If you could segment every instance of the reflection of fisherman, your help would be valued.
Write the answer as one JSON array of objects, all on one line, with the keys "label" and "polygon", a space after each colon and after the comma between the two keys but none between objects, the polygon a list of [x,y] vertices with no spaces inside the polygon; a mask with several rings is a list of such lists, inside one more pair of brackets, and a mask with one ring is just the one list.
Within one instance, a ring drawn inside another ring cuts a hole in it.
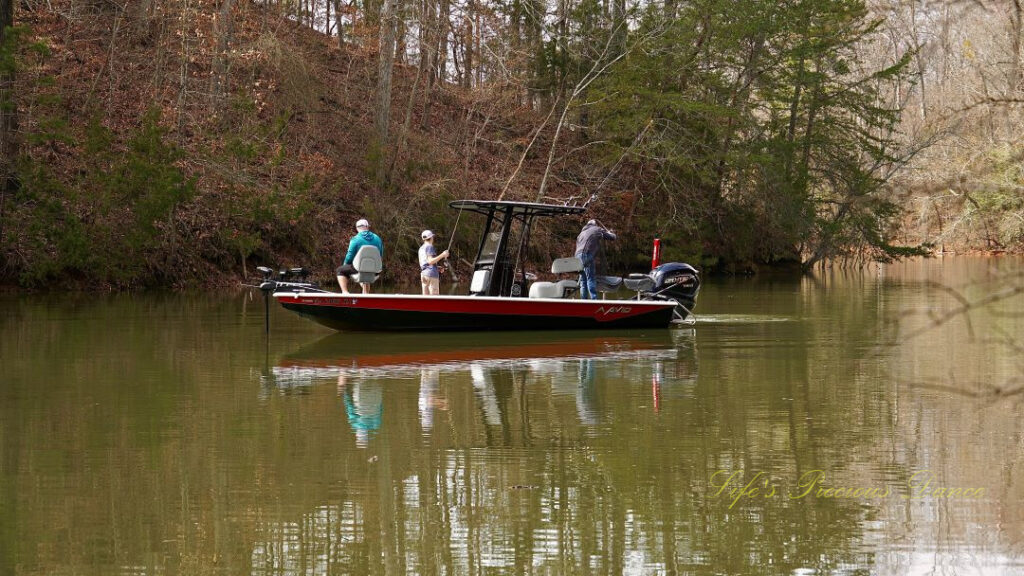
[{"label": "reflection of fisherman", "polygon": [[580,280],[581,297],[585,299],[597,299],[595,259],[603,239],[614,240],[618,237],[612,232],[606,229],[595,220],[590,219],[578,235],[576,243],[575,256],[583,262],[583,269]]},{"label": "reflection of fisherman", "polygon": [[485,375],[485,370],[482,365],[475,363],[470,366],[471,378],[473,387],[479,398],[484,414],[486,425],[498,427],[502,424],[501,412],[494,387]]},{"label": "reflection of fisherman", "polygon": [[439,397],[439,372],[437,368],[423,368],[421,371],[421,381],[418,402],[418,406],[420,417],[421,429],[424,434],[428,434],[432,431],[433,425],[434,408],[445,408],[444,403]]},{"label": "reflection of fisherman", "polygon": [[366,448],[371,433],[379,430],[382,420],[383,405],[382,398],[382,390],[378,384],[357,381],[347,386],[345,373],[338,376],[338,389],[342,396],[349,423],[355,433],[357,447]]},{"label": "reflection of fisherman", "polygon": [[599,401],[594,380],[594,359],[590,358],[579,359],[579,383],[576,396],[577,409],[581,422],[585,426],[592,427],[600,424],[600,414]]}]

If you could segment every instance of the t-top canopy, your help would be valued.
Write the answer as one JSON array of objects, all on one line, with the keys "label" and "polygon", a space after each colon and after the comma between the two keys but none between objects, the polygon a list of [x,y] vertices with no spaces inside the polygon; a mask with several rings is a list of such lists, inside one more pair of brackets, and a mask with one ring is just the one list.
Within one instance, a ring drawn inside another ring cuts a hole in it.
[{"label": "t-top canopy", "polygon": [[510,207],[514,216],[548,216],[578,214],[585,212],[585,207],[509,201],[463,200],[449,202],[451,208],[486,214],[497,212],[506,212]]}]

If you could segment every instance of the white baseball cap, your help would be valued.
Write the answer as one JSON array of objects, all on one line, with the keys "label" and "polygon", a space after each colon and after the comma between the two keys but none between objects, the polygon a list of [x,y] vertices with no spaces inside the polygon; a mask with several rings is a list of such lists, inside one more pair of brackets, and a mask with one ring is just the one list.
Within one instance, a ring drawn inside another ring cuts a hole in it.
[{"label": "white baseball cap", "polygon": [[370,228],[370,225],[367,219],[361,219],[356,222],[356,228],[359,229],[363,228],[368,229]]},{"label": "white baseball cap", "polygon": [[424,230],[421,235],[421,238],[425,240],[430,239],[434,237],[434,233],[430,230]]}]

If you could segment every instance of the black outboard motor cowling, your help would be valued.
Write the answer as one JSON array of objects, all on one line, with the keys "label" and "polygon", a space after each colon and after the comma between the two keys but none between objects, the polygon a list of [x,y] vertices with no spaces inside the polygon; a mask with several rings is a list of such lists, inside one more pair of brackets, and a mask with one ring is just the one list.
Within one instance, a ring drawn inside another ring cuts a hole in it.
[{"label": "black outboard motor cowling", "polygon": [[699,273],[694,267],[685,263],[671,262],[662,264],[651,271],[649,275],[655,283],[651,291],[652,296],[661,297],[674,300],[685,308],[687,314],[693,309],[700,286]]}]

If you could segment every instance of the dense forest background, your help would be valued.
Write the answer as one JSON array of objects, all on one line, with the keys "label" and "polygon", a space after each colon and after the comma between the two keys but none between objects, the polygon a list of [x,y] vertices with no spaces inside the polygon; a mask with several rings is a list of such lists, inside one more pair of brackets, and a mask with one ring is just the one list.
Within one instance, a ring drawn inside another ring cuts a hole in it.
[{"label": "dense forest background", "polygon": [[[449,236],[457,218],[446,202],[466,197],[584,204],[622,239],[608,246],[607,263],[619,271],[643,269],[652,237],[663,238],[666,258],[724,272],[746,272],[768,265],[812,266],[951,250],[1019,251],[1024,245],[1024,5],[1023,1],[805,0],[666,0],[657,3],[605,0],[0,0],[0,283],[25,286],[130,287],[237,283],[259,264],[307,264],[323,279],[330,279],[357,217],[367,217],[385,240],[388,272],[415,277],[415,247],[423,227]],[[540,232],[534,260],[568,254],[579,222],[558,222]],[[467,218],[455,233],[454,251],[463,267],[475,250],[474,222]]]}]

